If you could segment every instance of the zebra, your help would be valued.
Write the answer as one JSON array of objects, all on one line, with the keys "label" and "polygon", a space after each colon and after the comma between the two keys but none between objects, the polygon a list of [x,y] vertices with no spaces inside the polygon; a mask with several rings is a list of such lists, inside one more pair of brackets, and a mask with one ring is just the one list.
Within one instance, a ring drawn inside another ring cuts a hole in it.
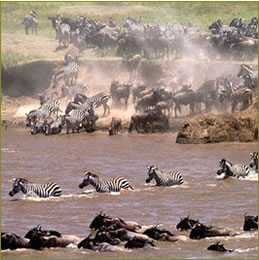
[{"label": "zebra", "polygon": [[223,158],[219,162],[219,167],[217,171],[217,175],[216,178],[217,180],[221,180],[225,179],[229,177],[233,177],[238,179],[240,178],[244,178],[250,174],[250,171],[248,166],[244,164],[236,164],[234,165],[229,161]]},{"label": "zebra", "polygon": [[30,182],[26,179],[22,178],[15,178],[14,180],[12,189],[9,193],[9,196],[13,196],[20,191],[24,193],[27,196],[37,196],[41,198],[54,197],[58,197],[62,195],[62,191],[60,187],[60,186],[55,183],[39,184],[35,184]]},{"label": "zebra", "polygon": [[77,62],[73,61],[74,62],[70,62],[67,67],[63,70],[59,72],[52,77],[53,83],[53,87],[56,87],[57,83],[62,79],[64,80],[66,85],[73,85],[73,83],[76,84],[78,76],[78,73],[79,65]]},{"label": "zebra", "polygon": [[64,56],[64,60],[66,64],[70,64],[69,63],[74,61],[77,62],[79,58],[81,53],[79,49],[80,48],[78,48],[74,46],[72,47],[66,52]]},{"label": "zebra", "polygon": [[32,28],[32,35],[34,31],[37,36],[37,30],[38,22],[36,18],[36,13],[35,11],[31,11],[30,14],[25,16],[23,21],[22,24],[24,24],[25,28],[25,33],[28,34],[28,29],[31,28]]},{"label": "zebra", "polygon": [[251,89],[246,87],[242,87],[233,91],[230,95],[231,102],[232,106],[232,113],[235,112],[235,109],[238,103],[242,103],[241,111],[247,108],[250,104],[252,104],[253,93]]},{"label": "zebra", "polygon": [[102,92],[99,93],[93,96],[88,99],[88,102],[92,102],[93,103],[93,107],[96,108],[97,108],[102,105],[104,109],[103,118],[105,115],[107,110],[107,115],[108,117],[110,113],[110,109],[108,105],[107,104],[107,103],[111,96],[110,94]]},{"label": "zebra", "polygon": [[183,177],[179,171],[174,171],[169,173],[165,173],[160,170],[156,167],[152,165],[148,167],[148,178],[146,179],[146,183],[148,183],[154,178],[156,181],[156,185],[159,186],[167,186],[180,185],[184,183]]},{"label": "zebra", "polygon": [[256,173],[258,170],[258,152],[252,152],[254,153],[250,153],[250,157],[251,157],[249,166],[252,168],[255,167]]},{"label": "zebra", "polygon": [[58,37],[59,43],[59,47],[61,46],[61,42],[65,48],[66,47],[69,45],[70,37],[70,26],[66,23],[62,23],[62,21],[61,19],[57,19],[56,22],[56,32]]},{"label": "zebra", "polygon": [[26,126],[32,126],[32,124],[35,124],[37,120],[42,119],[44,119],[49,116],[53,113],[57,113],[58,111],[62,112],[59,108],[60,102],[56,99],[53,100],[49,101],[40,106],[38,109],[30,111],[29,114],[26,114],[27,118],[26,119]]},{"label": "zebra", "polygon": [[123,177],[116,177],[111,180],[103,180],[97,175],[93,173],[85,171],[85,176],[81,184],[79,184],[79,188],[81,189],[90,184],[95,188],[97,192],[118,192],[122,189],[129,189],[134,190],[134,189],[129,183],[127,179]]},{"label": "zebra", "polygon": [[62,117],[62,121],[61,124],[62,128],[65,124],[67,129],[67,134],[69,134],[69,130],[72,129],[72,132],[73,134],[76,129],[79,134],[79,131],[82,126],[83,120],[85,117],[85,113],[84,111],[79,109],[76,109],[72,111],[71,115],[67,115],[67,114]]}]

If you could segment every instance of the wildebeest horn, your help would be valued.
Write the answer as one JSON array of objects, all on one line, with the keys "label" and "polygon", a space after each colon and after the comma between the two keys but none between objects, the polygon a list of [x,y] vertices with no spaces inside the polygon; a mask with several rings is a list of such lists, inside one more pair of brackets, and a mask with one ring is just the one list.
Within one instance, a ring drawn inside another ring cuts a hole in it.
[{"label": "wildebeest horn", "polygon": [[187,217],[188,220],[190,216],[190,213]]},{"label": "wildebeest horn", "polygon": [[247,215],[247,211],[244,215],[245,218]]}]

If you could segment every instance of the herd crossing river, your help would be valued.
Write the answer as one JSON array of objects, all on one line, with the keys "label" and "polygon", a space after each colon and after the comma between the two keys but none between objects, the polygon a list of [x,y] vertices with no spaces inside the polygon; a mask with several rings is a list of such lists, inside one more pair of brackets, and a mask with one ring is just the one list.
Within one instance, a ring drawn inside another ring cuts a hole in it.
[{"label": "herd crossing river", "polygon": [[[2,129],[2,144],[1,149],[2,159],[1,196],[2,216],[1,220],[2,232],[13,232],[22,237],[32,228],[40,224],[43,228],[55,230],[67,235],[76,235],[83,239],[90,233],[89,225],[98,212],[102,211],[110,216],[135,221],[143,225],[159,224],[174,233],[178,232],[176,226],[180,219],[189,215],[194,219],[206,224],[227,227],[239,233],[236,237],[222,237],[219,241],[233,252],[220,253],[206,250],[208,246],[218,240],[217,238],[171,242],[157,242],[155,248],[137,249],[127,252],[96,252],[84,249],[70,248],[45,249],[40,251],[29,249],[10,250],[2,251],[2,258],[41,258],[45,259],[52,258],[74,259],[87,258],[132,258],[136,259],[195,258],[210,258],[255,259],[258,255],[258,231],[243,231],[244,214],[257,215],[258,207],[258,181],[253,179],[244,180],[228,179],[217,182],[216,177],[219,159],[226,158],[232,162],[249,164],[249,153],[257,151],[257,143],[226,143],[199,145],[181,145],[175,143],[176,135],[171,133],[143,135],[123,133],[115,136],[110,136],[105,132],[98,131],[93,133],[51,136],[37,135],[31,136],[26,129]],[[62,189],[62,196],[58,198],[42,199],[25,199],[21,192],[11,198],[8,194],[12,187],[12,179],[21,177],[36,183],[43,183],[54,182],[58,183]],[[135,189],[131,191],[127,190],[115,194],[95,192],[91,185],[81,190],[78,186],[83,180],[85,171],[90,171],[106,179],[110,179],[117,176],[124,176]],[[184,180],[184,184],[168,188],[156,187],[154,180],[146,184],[148,165],[154,165],[166,172],[176,170],[181,172]]]}]

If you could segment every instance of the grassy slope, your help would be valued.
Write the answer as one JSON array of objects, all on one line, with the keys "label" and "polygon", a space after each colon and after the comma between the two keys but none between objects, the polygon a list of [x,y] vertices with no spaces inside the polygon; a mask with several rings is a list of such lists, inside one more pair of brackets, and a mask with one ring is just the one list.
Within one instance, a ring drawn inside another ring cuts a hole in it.
[{"label": "grassy slope", "polygon": [[[91,18],[107,22],[109,17],[113,17],[116,23],[122,24],[124,17],[129,16],[135,17],[142,16],[145,22],[151,22],[158,19],[162,22],[180,23],[189,21],[205,30],[208,30],[208,25],[219,18],[227,25],[234,17],[244,17],[247,21],[253,16],[257,16],[258,4],[254,2],[179,2],[129,2],[125,3],[121,2],[1,2],[1,28],[2,32],[7,33],[20,34],[24,35],[24,27],[21,23],[24,17],[31,10],[35,10],[38,14],[39,23],[38,36],[54,39],[55,35],[54,31],[51,26],[51,22],[48,20],[48,16],[53,16],[60,14],[74,18],[78,15],[82,15],[91,19]],[[2,52],[2,58],[6,64],[10,65],[27,59],[36,58],[35,56],[25,56],[14,51],[10,51],[5,48]],[[101,56],[106,55],[98,53],[97,55]]]}]

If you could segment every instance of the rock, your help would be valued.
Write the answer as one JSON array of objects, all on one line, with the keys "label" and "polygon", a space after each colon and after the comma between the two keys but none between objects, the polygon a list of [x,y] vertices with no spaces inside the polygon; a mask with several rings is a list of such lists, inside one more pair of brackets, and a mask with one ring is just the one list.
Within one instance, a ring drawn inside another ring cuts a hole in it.
[{"label": "rock", "polygon": [[176,139],[176,143],[187,144],[200,144],[205,143],[228,142],[249,142],[257,140],[258,136],[257,119],[257,99],[254,99],[253,103],[250,107],[243,111],[232,114],[217,115],[211,114],[205,114],[196,116],[188,120],[185,120],[180,129],[177,135]]}]

